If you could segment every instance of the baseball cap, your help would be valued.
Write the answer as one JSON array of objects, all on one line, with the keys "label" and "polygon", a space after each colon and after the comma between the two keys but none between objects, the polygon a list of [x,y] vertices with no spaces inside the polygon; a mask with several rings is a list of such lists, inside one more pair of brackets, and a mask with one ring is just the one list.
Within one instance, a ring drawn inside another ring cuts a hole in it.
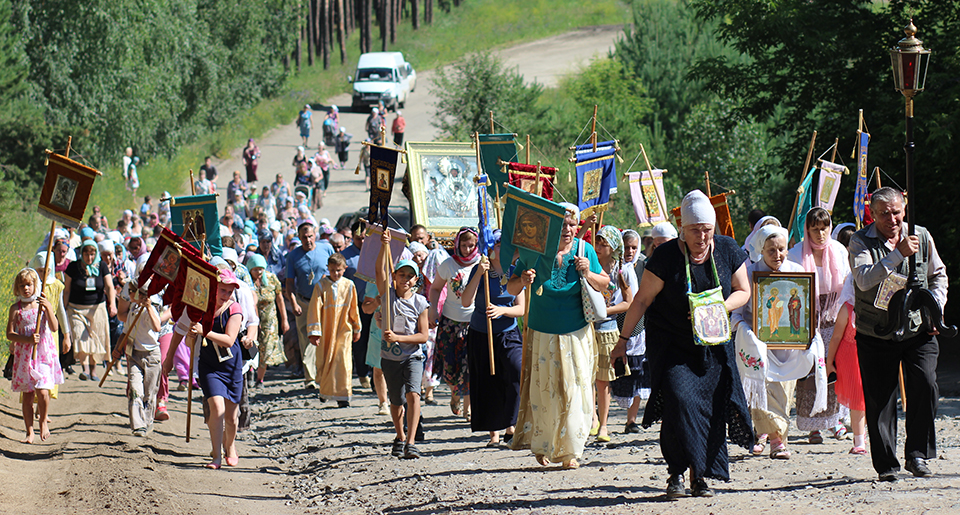
[{"label": "baseball cap", "polygon": [[228,268],[220,268],[218,274],[218,279],[221,284],[233,285],[235,287],[239,287],[239,281],[233,271]]},{"label": "baseball cap", "polygon": [[407,259],[403,259],[398,262],[395,270],[398,271],[402,268],[407,267],[411,268],[414,271],[415,275],[419,277],[419,269],[416,263],[411,260]]}]

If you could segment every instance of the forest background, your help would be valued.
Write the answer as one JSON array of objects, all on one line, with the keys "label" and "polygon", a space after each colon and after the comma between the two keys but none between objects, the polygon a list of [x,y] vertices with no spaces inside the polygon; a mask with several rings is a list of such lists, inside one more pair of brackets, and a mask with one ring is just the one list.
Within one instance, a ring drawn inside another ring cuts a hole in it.
[{"label": "forest background", "polygon": [[[44,174],[43,149],[64,149],[67,136],[73,136],[71,156],[105,172],[93,194],[107,215],[140,205],[124,189],[119,167],[122,150],[131,145],[141,157],[141,192],[185,191],[187,169],[196,169],[205,155],[226,155],[245,141],[293,118],[298,106],[350,90],[347,79],[361,50],[401,50],[419,71],[454,63],[438,74],[436,124],[449,139],[466,141],[472,131],[488,131],[488,112],[493,111],[500,130],[532,135],[533,159],[562,169],[558,183],[566,198],[576,197],[566,146],[586,142],[594,104],[598,105],[599,139],[618,138],[625,161],[619,172],[645,167],[637,155],[642,142],[656,168],[665,168],[668,204],[675,207],[686,190],[703,186],[703,172],[709,170],[714,192],[732,188],[731,207],[739,238],[746,236],[746,211],[759,207],[785,221],[789,216],[812,131],[819,131],[815,157],[839,139],[837,159],[852,169],[858,109],[863,109],[871,135],[869,168],[881,167],[885,184],[903,184],[903,99],[892,87],[888,48],[903,36],[902,28],[912,16],[926,47],[935,49],[925,91],[916,99],[917,222],[930,228],[954,278],[960,259],[956,225],[948,216],[958,205],[956,137],[960,118],[960,32],[948,30],[960,21],[960,1],[751,0],[633,0],[629,2],[558,0],[266,0],[252,3],[239,0],[0,0],[0,239],[9,251],[0,256],[0,283],[5,285],[35,250],[44,220],[35,213],[36,196]],[[565,78],[556,89],[527,84],[486,52],[490,48],[602,23],[625,26],[614,52]],[[606,221],[623,228],[635,225],[624,182]],[[839,222],[852,220],[853,174],[844,178],[834,217]]]}]

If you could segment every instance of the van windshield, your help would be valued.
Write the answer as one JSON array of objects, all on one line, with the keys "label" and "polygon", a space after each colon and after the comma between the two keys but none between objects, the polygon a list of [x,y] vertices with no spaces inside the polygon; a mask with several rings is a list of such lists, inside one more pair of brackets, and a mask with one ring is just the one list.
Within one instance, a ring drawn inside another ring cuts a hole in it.
[{"label": "van windshield", "polygon": [[366,68],[357,70],[357,75],[356,82],[372,82],[374,81],[379,82],[388,81],[395,82],[396,80],[391,69],[387,68]]}]

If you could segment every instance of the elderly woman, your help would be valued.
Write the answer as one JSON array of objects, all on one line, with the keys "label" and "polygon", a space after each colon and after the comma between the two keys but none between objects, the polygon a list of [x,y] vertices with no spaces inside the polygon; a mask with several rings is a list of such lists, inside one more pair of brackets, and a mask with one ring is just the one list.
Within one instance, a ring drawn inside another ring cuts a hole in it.
[{"label": "elderly woman", "polygon": [[64,298],[68,300],[67,313],[70,319],[71,328],[70,333],[73,339],[75,359],[80,363],[83,370],[79,376],[80,380],[99,380],[95,373],[96,363],[105,359],[109,350],[109,318],[117,315],[116,294],[111,273],[106,262],[100,259],[98,244],[89,239],[82,242],[80,249],[80,259],[69,264],[64,272],[65,279]]},{"label": "elderly woman", "polygon": [[276,275],[266,270],[267,264],[265,258],[259,254],[252,254],[247,263],[256,293],[258,314],[260,321],[258,337],[259,364],[256,375],[255,388],[259,389],[263,388],[263,381],[267,366],[275,366],[283,364],[285,360],[283,349],[280,343],[280,334],[289,331],[289,326],[282,294],[282,286]]},{"label": "elderly woman", "polygon": [[[562,228],[560,246],[549,277],[544,278],[531,298],[528,326],[531,332],[524,349],[521,396],[516,430],[512,445],[515,450],[530,448],[541,465],[560,462],[564,468],[577,468],[591,427],[594,405],[592,385],[595,365],[594,331],[583,315],[580,278],[582,274],[594,290],[603,291],[610,281],[602,269],[593,246],[575,237],[580,217],[576,205],[561,203],[567,211]],[[519,259],[506,289],[510,295],[516,295],[536,281],[536,270]],[[583,256],[579,256],[580,246],[584,247]]]},{"label": "elderly woman", "polygon": [[[816,206],[807,213],[804,226],[805,233],[804,240],[790,249],[788,259],[801,265],[805,272],[816,272],[818,303],[816,313],[818,318],[817,327],[821,338],[818,345],[830,344],[839,312],[844,303],[840,298],[846,278],[851,272],[846,247],[831,238],[832,222],[829,212]],[[849,409],[837,401],[834,385],[828,385],[826,409],[814,411],[815,401],[818,391],[813,377],[797,381],[796,395],[797,401],[797,427],[801,430],[809,431],[808,440],[812,445],[824,442],[820,430],[827,429],[837,440],[846,438],[847,430],[842,420],[849,415]],[[829,355],[829,349],[823,349],[821,357]]]},{"label": "elderly woman", "polygon": [[[701,306],[694,294],[715,290],[711,302],[701,308],[713,323],[726,326],[725,314],[749,302],[750,292],[745,265],[746,255],[732,238],[714,234],[716,214],[708,198],[697,189],[684,197],[681,207],[682,226],[680,238],[660,245],[648,260],[637,294],[627,314],[619,341],[610,358],[625,357],[626,343],[636,323],[646,314],[647,358],[650,363],[652,392],[642,422],[643,427],[649,427],[661,418],[660,446],[670,474],[666,491],[668,499],[684,496],[683,474],[689,468],[693,496],[708,497],[714,495],[703,478],[727,480],[729,476],[726,437],[728,422],[730,438],[748,449],[754,442],[751,421],[728,332],[724,343],[714,331],[691,324],[691,305]],[[698,340],[720,343],[713,345],[697,345]],[[718,320],[717,307],[723,313]]]},{"label": "elderly woman", "polygon": [[[626,364],[629,368],[630,374],[619,377],[610,382],[611,397],[617,405],[628,410],[624,433],[640,433],[639,426],[636,422],[642,400],[649,399],[649,375],[644,357],[646,344],[643,318],[635,327],[626,345]],[[640,250],[641,237],[636,231],[629,229],[623,231],[622,236],[624,246],[621,267],[621,273],[634,296],[637,291],[640,277],[644,269],[646,258]],[[626,317],[626,309],[616,317],[618,330],[622,330],[623,324]]]}]

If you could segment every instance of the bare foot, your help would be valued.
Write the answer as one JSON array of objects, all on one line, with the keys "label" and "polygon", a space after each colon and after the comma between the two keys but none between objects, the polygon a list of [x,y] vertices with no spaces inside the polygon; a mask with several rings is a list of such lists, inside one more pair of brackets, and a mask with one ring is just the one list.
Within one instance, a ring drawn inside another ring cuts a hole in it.
[{"label": "bare foot", "polygon": [[571,470],[579,468],[579,464],[576,459],[572,459],[568,461],[564,461],[562,465],[564,469],[569,469]]},{"label": "bare foot", "polygon": [[34,433],[32,429],[26,433],[26,437],[22,440],[21,439],[20,443],[28,444],[32,444],[34,440]]},{"label": "bare foot", "polygon": [[46,440],[50,437],[51,433],[49,429],[48,419],[41,423],[40,430],[40,437],[42,441]]},{"label": "bare foot", "polygon": [[536,455],[536,460],[540,465],[544,466],[548,466],[549,464],[548,460],[547,459],[544,455]]}]

